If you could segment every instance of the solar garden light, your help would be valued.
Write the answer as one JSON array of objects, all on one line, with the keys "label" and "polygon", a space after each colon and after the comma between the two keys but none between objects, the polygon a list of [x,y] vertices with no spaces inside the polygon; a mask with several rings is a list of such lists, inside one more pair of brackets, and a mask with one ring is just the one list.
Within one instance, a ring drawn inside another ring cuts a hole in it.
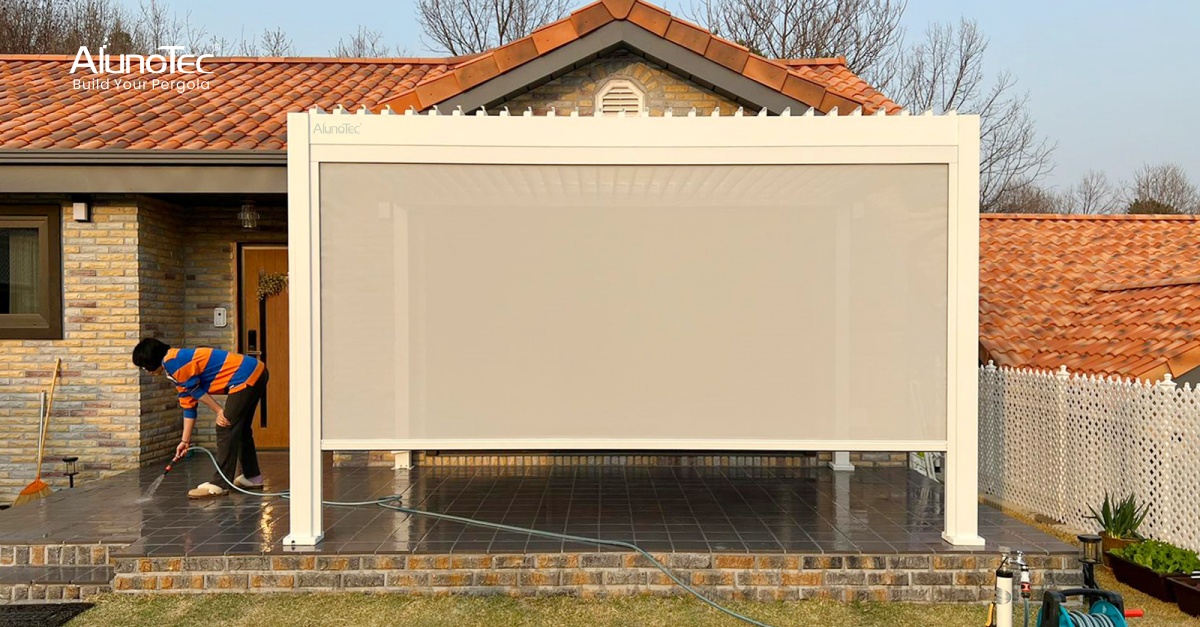
[{"label": "solar garden light", "polygon": [[74,476],[78,474],[76,463],[78,460],[78,456],[69,456],[61,459],[64,462],[65,470],[63,474],[69,478],[69,487],[74,489]]},{"label": "solar garden light", "polygon": [[1097,589],[1094,571],[1096,565],[1102,562],[1102,540],[1099,535],[1091,534],[1084,534],[1077,537],[1081,544],[1079,560],[1082,565],[1083,585],[1087,588]]}]

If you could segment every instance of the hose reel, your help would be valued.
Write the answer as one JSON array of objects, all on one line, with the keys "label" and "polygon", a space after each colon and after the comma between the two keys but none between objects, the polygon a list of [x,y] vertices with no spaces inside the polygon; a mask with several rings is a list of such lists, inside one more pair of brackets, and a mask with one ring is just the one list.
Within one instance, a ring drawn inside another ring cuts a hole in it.
[{"label": "hose reel", "polygon": [[[1143,613],[1141,609],[1127,610],[1119,593],[1100,589],[1095,578],[1095,566],[1101,562],[1102,539],[1095,534],[1078,535],[1082,546],[1079,560],[1082,570],[1083,587],[1064,590],[1045,590],[1034,627],[1129,627],[1126,617],[1141,617]],[[1032,592],[1030,569],[1023,552],[1017,551],[1014,559],[1006,547],[1000,547],[1002,559],[995,573],[995,598],[990,606],[987,627],[1013,627],[1015,603],[1017,596],[1014,586],[1019,575],[1019,594],[1024,606],[1023,627],[1030,626],[1030,599]],[[1066,608],[1068,597],[1080,597],[1084,611]]]},{"label": "hose reel", "polygon": [[[1045,591],[1037,623],[1037,627],[1128,627],[1123,600],[1119,593],[1090,588],[1078,588],[1059,591]],[[1092,603],[1087,613],[1064,608],[1067,598],[1072,596],[1087,597]]]}]

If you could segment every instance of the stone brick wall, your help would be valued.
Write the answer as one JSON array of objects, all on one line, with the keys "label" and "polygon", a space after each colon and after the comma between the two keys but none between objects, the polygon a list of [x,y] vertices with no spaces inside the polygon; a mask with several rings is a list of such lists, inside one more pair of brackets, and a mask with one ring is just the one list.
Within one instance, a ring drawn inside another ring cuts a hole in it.
[{"label": "stone brick wall", "polygon": [[[173,345],[204,345],[230,349],[237,348],[236,242],[281,242],[286,240],[286,207],[260,207],[260,229],[243,230],[236,216],[239,207],[188,208],[169,205],[146,197],[98,197],[93,201],[92,222],[74,222],[67,197],[0,196],[0,201],[27,204],[58,204],[62,209],[64,336],[63,340],[0,340],[0,459],[0,502],[9,502],[34,476],[38,429],[39,392],[48,390],[55,357],[63,359],[46,444],[43,479],[56,489],[67,486],[60,459],[68,455],[79,456],[80,484],[146,463],[161,461],[177,441],[181,428],[181,414],[173,387],[166,380],[143,375],[131,364],[130,353],[139,338],[152,335]],[[214,439],[212,414],[202,407],[197,442],[212,446]],[[212,326],[212,308],[227,307],[230,325],[220,329]]]},{"label": "stone brick wall", "polygon": [[[286,592],[343,590],[399,592],[428,595],[467,594],[476,595],[610,597],[641,595],[681,595],[686,593],[642,556],[632,553],[560,553],[505,555],[306,555],[205,557],[115,558],[114,590],[127,593],[221,591]],[[654,555],[682,579],[713,598],[768,601],[818,599],[845,601],[981,602],[992,599],[995,558],[970,555],[794,555],[680,554]],[[1082,579],[1074,556],[1029,556],[1035,589],[1077,587]]]},{"label": "stone brick wall", "polygon": [[722,115],[730,115],[738,109],[738,105],[713,92],[686,81],[649,61],[626,51],[618,51],[538,87],[503,104],[509,108],[512,114],[519,114],[531,106],[536,115],[544,115],[553,106],[557,115],[566,115],[576,111],[581,115],[594,115],[595,96],[608,80],[616,78],[627,79],[644,90],[646,106],[652,116],[662,116],[668,108],[673,108],[673,115],[684,115],[695,106],[699,114],[711,114],[714,109],[720,107]]},{"label": "stone brick wall", "polygon": [[122,546],[109,544],[47,544],[45,545],[8,545],[0,546],[0,568],[34,566],[109,566],[112,553]]},{"label": "stone brick wall", "polygon": [[135,199],[98,199],[94,204],[91,223],[73,222],[70,205],[63,199],[4,198],[8,201],[59,204],[62,208],[64,340],[0,340],[0,434],[0,501],[10,501],[34,477],[38,432],[39,393],[48,390],[56,357],[63,360],[46,440],[43,479],[54,488],[66,487],[67,479],[61,475],[63,455],[79,456],[81,474],[76,480],[85,482],[114,471],[137,467],[140,448],[139,423],[139,378],[129,359],[129,350],[140,331],[137,246],[138,239],[137,206]]},{"label": "stone brick wall", "polygon": [[[141,198],[139,203],[138,238],[140,337],[154,337],[170,344],[177,344],[184,335],[184,263],[181,209]],[[159,461],[170,454],[179,440],[182,419],[175,389],[164,377],[153,377],[142,374],[140,391],[141,409],[141,463]]]}]

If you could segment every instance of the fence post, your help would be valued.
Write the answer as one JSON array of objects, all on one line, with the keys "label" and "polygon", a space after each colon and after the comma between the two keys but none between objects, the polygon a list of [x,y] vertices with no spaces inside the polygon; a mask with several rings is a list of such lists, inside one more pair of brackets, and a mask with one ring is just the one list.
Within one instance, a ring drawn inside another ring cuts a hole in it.
[{"label": "fence post", "polygon": [[1054,467],[1055,514],[1058,521],[1068,521],[1066,509],[1066,486],[1068,482],[1065,458],[1067,454],[1066,445],[1068,431],[1067,424],[1070,411],[1067,405],[1067,393],[1071,378],[1066,366],[1062,365],[1055,374],[1057,402],[1054,428],[1056,432],[1056,436],[1053,441],[1054,453],[1052,463]]},{"label": "fence post", "polygon": [[[1175,406],[1177,386],[1172,379],[1172,374],[1166,373],[1161,381],[1156,382],[1154,386],[1156,412],[1159,424],[1152,426],[1155,445],[1158,449],[1156,481],[1154,483],[1154,493],[1147,495],[1147,502],[1155,503],[1153,515],[1153,530],[1160,539],[1169,542],[1178,542],[1174,531],[1179,528],[1173,519],[1175,515],[1173,507],[1158,507],[1159,504],[1168,504],[1172,502],[1170,487],[1173,481],[1175,458],[1173,449],[1178,429],[1178,413]],[[1195,477],[1183,478],[1194,481]]]}]

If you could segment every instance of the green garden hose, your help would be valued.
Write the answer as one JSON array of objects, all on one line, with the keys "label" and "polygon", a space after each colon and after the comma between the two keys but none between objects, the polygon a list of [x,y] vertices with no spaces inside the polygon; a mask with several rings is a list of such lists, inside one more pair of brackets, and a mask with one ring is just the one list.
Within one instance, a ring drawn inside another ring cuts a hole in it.
[{"label": "green garden hose", "polygon": [[[643,556],[654,566],[687,592],[711,607],[734,618],[759,627],[773,627],[767,624],[738,613],[719,604],[687,584],[663,564],[646,551],[632,543],[544,531],[484,521],[463,517],[408,508],[398,504],[402,499],[402,495],[391,495],[376,500],[349,502],[321,501],[324,505],[340,507],[378,506],[387,509],[412,515],[427,517],[498,530],[597,545],[618,547],[631,550]],[[290,491],[271,493],[249,491],[236,486],[221,470],[212,452],[200,446],[191,446],[189,450],[197,450],[207,454],[217,471],[231,488],[249,496],[290,498]]]}]

